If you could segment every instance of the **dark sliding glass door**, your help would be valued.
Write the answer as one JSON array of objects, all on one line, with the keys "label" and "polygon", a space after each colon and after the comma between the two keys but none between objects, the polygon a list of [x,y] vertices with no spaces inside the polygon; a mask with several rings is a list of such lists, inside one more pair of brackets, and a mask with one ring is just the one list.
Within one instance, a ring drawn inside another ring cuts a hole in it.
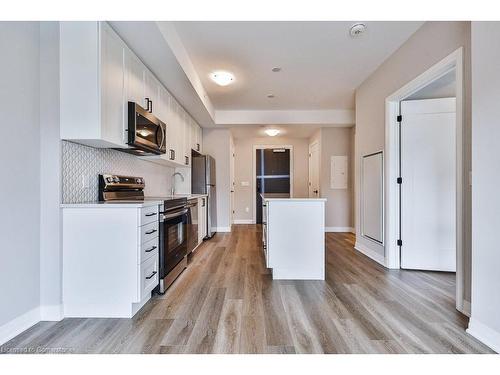
[{"label": "dark sliding glass door", "polygon": [[274,193],[286,196],[290,194],[290,149],[276,148],[274,149],[257,149],[256,152],[256,208],[256,221],[258,224],[262,223],[262,204],[261,193]]}]

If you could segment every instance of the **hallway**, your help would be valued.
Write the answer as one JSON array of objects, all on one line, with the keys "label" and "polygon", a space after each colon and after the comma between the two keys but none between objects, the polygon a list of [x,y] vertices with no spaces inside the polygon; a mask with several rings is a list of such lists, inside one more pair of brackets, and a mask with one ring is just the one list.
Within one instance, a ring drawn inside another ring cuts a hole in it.
[{"label": "hallway", "polygon": [[467,319],[455,310],[454,274],[431,272],[387,270],[354,250],[354,235],[346,233],[330,233],[326,234],[327,254],[327,281],[272,281],[269,272],[264,266],[260,228],[255,225],[235,225],[232,233],[216,235],[213,240],[203,244],[195,253],[188,268],[162,297],[157,295],[132,319],[65,319],[60,322],[41,322],[15,338],[0,348],[1,353],[57,352],[78,353],[492,353],[489,349],[465,333]]}]

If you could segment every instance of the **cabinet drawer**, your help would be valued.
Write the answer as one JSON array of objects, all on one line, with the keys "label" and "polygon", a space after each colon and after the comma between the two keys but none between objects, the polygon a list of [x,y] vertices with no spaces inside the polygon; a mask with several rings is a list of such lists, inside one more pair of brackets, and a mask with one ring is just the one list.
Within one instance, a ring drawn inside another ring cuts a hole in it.
[{"label": "cabinet drawer", "polygon": [[156,238],[152,240],[141,244],[140,252],[139,263],[143,263],[146,260],[153,256],[159,257],[158,256],[158,251],[159,251],[158,247],[159,243],[158,238]]},{"label": "cabinet drawer", "polygon": [[158,237],[159,233],[158,232],[158,222],[156,221],[151,223],[150,223],[140,227],[139,229],[141,234],[140,233],[141,244],[148,242]]},{"label": "cabinet drawer", "polygon": [[140,274],[140,280],[141,300],[157,286],[159,282],[158,263],[158,257],[151,257],[140,265],[141,269]]},{"label": "cabinet drawer", "polygon": [[154,205],[156,206],[145,207],[141,209],[141,218],[140,225],[142,226],[153,222],[158,221],[158,206]]}]

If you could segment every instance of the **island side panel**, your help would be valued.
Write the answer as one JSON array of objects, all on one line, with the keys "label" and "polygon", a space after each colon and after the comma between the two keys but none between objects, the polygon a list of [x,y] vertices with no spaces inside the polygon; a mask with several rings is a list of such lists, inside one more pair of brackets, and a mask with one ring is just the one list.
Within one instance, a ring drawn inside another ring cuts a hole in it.
[{"label": "island side panel", "polygon": [[314,200],[268,200],[269,267],[273,269],[273,279],[285,279],[324,280],[325,274],[324,201]]}]

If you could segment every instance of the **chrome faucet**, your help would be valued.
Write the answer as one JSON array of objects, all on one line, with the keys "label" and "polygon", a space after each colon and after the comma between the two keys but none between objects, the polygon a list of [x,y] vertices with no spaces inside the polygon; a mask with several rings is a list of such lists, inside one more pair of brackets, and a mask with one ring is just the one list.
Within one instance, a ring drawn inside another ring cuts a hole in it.
[{"label": "chrome faucet", "polygon": [[175,176],[178,175],[181,177],[181,180],[183,183],[184,179],[183,175],[179,172],[176,172],[172,174],[171,179],[171,196],[174,196],[175,194]]}]

